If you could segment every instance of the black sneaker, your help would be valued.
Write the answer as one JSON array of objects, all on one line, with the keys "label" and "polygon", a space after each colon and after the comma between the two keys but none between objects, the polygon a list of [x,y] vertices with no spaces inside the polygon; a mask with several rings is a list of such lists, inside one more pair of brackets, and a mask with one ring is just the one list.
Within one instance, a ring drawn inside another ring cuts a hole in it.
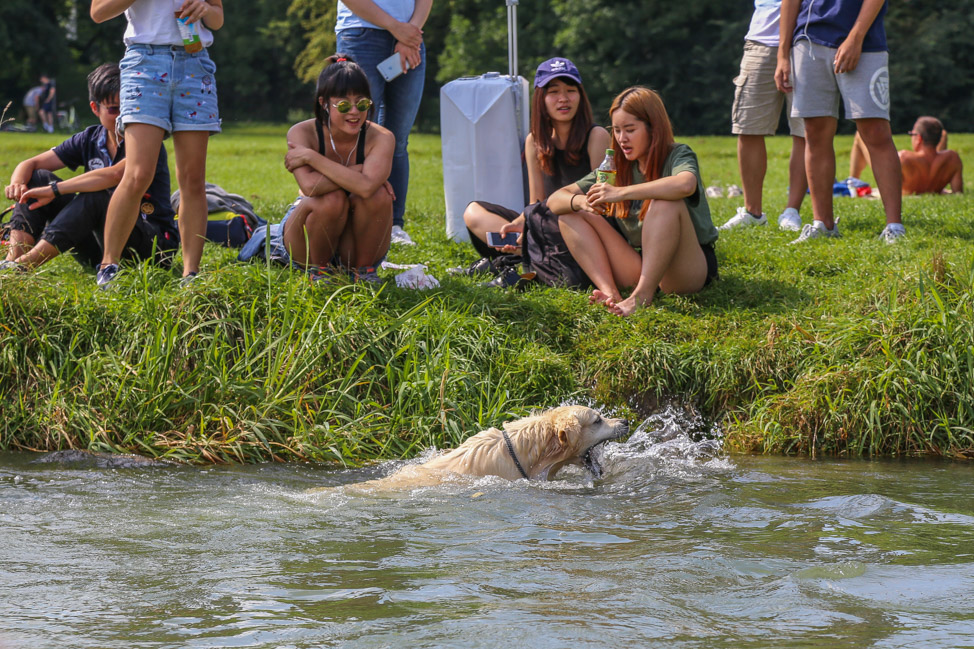
[{"label": "black sneaker", "polygon": [[520,291],[524,290],[527,286],[536,276],[536,272],[519,273],[516,267],[509,267],[494,279],[483,284],[486,286],[496,288],[509,288],[513,287],[516,290]]},{"label": "black sneaker", "polygon": [[450,274],[467,276],[488,275],[497,275],[498,271],[493,265],[489,258],[484,257],[474,262],[469,266],[465,268],[461,267],[447,269]]},{"label": "black sneaker", "polygon": [[96,282],[99,288],[103,289],[107,289],[113,281],[119,272],[119,268],[118,264],[99,264],[97,268],[96,278]]}]

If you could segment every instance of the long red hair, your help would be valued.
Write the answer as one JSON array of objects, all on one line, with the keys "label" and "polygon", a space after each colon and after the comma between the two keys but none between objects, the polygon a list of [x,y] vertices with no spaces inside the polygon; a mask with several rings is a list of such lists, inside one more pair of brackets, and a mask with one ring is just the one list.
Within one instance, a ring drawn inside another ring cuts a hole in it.
[{"label": "long red hair", "polygon": [[[672,126],[661,97],[654,91],[644,87],[637,86],[626,89],[615,98],[610,108],[610,120],[617,110],[622,110],[646,124],[649,134],[649,147],[645,155],[640,159],[635,161],[647,182],[660,178],[664,164],[674,145],[674,139]],[[617,186],[624,186],[632,184],[633,180],[632,162],[626,159],[613,132],[612,141],[617,172],[616,181]],[[608,209],[610,215],[620,218],[627,216],[631,201],[611,204]],[[640,213],[640,221],[644,217],[651,201],[644,201]]]},{"label": "long red hair", "polygon": [[[547,86],[535,88],[533,97],[530,130],[534,137],[539,165],[546,176],[554,174],[553,162],[555,151],[553,136],[554,127],[544,101],[547,91]],[[572,120],[570,131],[565,147],[565,151],[568,164],[577,165],[581,159],[583,146],[594,122],[594,118],[589,100],[582,85],[567,77],[556,77],[566,84],[577,87],[580,95],[578,108]]]}]

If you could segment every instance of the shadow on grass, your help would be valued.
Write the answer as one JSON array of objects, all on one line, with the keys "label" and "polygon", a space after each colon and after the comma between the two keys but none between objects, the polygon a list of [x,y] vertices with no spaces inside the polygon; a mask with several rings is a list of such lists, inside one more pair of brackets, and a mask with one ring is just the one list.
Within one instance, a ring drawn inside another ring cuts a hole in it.
[{"label": "shadow on grass", "polygon": [[751,278],[725,274],[718,280],[691,298],[712,313],[734,310],[746,309],[762,314],[793,312],[800,306],[807,304],[811,298],[807,292],[792,285],[772,280]]}]

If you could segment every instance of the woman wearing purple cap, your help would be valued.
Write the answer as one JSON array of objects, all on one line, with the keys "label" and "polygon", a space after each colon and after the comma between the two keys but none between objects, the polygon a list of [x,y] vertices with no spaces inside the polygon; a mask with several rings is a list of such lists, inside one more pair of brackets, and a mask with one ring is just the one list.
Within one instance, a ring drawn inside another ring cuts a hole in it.
[{"label": "woman wearing purple cap", "polygon": [[[576,66],[566,58],[557,57],[541,62],[536,71],[530,132],[525,141],[525,155],[528,172],[530,205],[520,213],[502,206],[482,201],[470,202],[463,215],[475,250],[488,260],[505,253],[519,252],[521,247],[506,246],[500,250],[486,246],[487,232],[524,232],[525,213],[533,212],[543,219],[550,218],[557,231],[557,217],[549,212],[544,200],[561,187],[572,184],[593,170],[599,164],[610,141],[609,132],[594,123],[591,107]],[[471,271],[488,270],[489,264],[482,259],[471,266]]]}]

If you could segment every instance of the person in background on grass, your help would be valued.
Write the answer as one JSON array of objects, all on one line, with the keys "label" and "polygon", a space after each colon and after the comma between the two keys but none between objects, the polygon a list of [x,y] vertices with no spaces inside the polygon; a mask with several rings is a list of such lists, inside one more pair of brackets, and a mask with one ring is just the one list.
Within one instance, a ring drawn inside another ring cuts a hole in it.
[{"label": "person in background on grass", "polygon": [[[347,53],[360,65],[368,79],[372,98],[377,108],[377,123],[390,130],[395,138],[395,153],[389,181],[395,194],[393,213],[392,242],[410,245],[414,242],[405,230],[404,218],[409,178],[408,136],[417,115],[425,82],[426,52],[422,29],[432,8],[432,0],[338,0],[336,26],[336,51]],[[397,53],[404,73],[388,81],[378,70],[378,63]]]},{"label": "person in background on grass", "polygon": [[26,127],[31,131],[36,130],[39,118],[40,100],[44,90],[43,84],[31,88],[25,95],[23,101],[26,117]]},{"label": "person in background on grass", "polygon": [[802,119],[791,117],[791,96],[777,89],[774,77],[779,39],[779,23],[781,0],[754,0],[755,8],[745,40],[739,75],[734,80],[736,89],[732,115],[732,133],[738,135],[738,160],[743,189],[744,205],[738,209],[736,214],[718,229],[724,230],[768,223],[763,210],[763,186],[767,168],[767,153],[765,137],[775,135],[784,104],[786,108],[792,141],[789,163],[789,180],[787,206],[778,217],[777,224],[783,230],[800,231],[802,223],[799,210],[807,188],[804,159],[805,153],[804,126]]},{"label": "person in background on grass", "polygon": [[38,113],[43,129],[48,133],[54,133],[54,129],[56,106],[56,82],[54,78],[43,73],[40,78],[42,85],[42,89],[39,98],[38,109]]},{"label": "person in background on grass", "polygon": [[[118,122],[119,131],[124,131],[128,149],[127,162],[122,179],[109,205],[104,234],[104,254],[96,276],[99,286],[107,286],[115,278],[126,238],[139,217],[143,196],[154,176],[158,149],[167,135],[172,134],[180,196],[178,224],[183,252],[183,284],[190,282],[199,272],[208,215],[205,194],[206,153],[210,134],[220,131],[215,66],[206,50],[213,42],[212,30],[221,28],[225,19],[221,0],[92,0],[90,12],[94,22],[103,22],[125,13],[127,24],[124,36],[126,51],[121,63],[121,112]],[[175,15],[196,26],[203,48],[190,54],[184,47]]]},{"label": "person in background on grass", "polygon": [[[101,236],[112,191],[121,179],[126,164],[124,142],[118,140],[115,129],[116,118],[119,112],[119,66],[105,63],[88,75],[89,106],[100,123],[87,128],[50,150],[28,159],[17,165],[5,190],[6,197],[17,202],[11,221],[10,243],[5,260],[0,265],[3,269],[25,271],[39,266],[69,249],[82,265],[95,266],[102,258]],[[142,205],[142,215],[127,234],[123,253],[125,257],[152,258],[168,264],[168,256],[179,244],[170,201],[170,179],[165,147],[159,145],[153,177]],[[84,167],[85,172],[66,181],[51,173],[65,167],[74,169]]]},{"label": "person in background on grass", "polygon": [[[549,209],[560,215],[560,228],[571,253],[596,287],[589,302],[603,304],[615,315],[627,316],[652,302],[656,291],[685,294],[698,292],[718,275],[714,244],[719,235],[712,222],[695,153],[687,145],[674,143],[672,127],[661,98],[656,92],[642,87],[631,87],[615,98],[610,109],[612,140],[617,170],[616,185],[597,183],[595,171],[574,184],[556,191],[548,200]],[[622,299],[619,287],[636,286],[626,299]]]},{"label": "person in background on grass", "polygon": [[325,268],[335,263],[350,268],[356,280],[379,282],[376,267],[388,252],[392,225],[394,193],[388,180],[393,162],[396,141],[389,130],[369,121],[373,108],[369,83],[364,70],[345,54],[335,54],[329,58],[318,80],[313,118],[295,124],[288,132],[285,166],[295,176],[301,195],[290,207],[281,224],[285,260],[310,269],[315,280]]},{"label": "person in background on grass", "polygon": [[[929,116],[918,117],[910,133],[912,149],[898,151],[903,177],[902,191],[904,195],[931,193],[942,193],[949,184],[951,193],[963,193],[962,161],[957,152],[947,149],[947,133],[939,119]],[[864,169],[870,165],[869,153],[857,131],[850,156],[850,178],[859,179]]]},{"label": "person in background on grass", "polygon": [[834,138],[838,123],[840,98],[844,101],[845,117],[854,120],[873,162],[874,173],[882,198],[887,224],[879,237],[891,243],[906,233],[901,220],[901,198],[902,176],[889,121],[890,94],[887,49],[884,20],[887,0],[782,0],[779,49],[775,78],[779,91],[794,92],[792,115],[804,119],[806,140],[806,167],[813,208],[813,223],[805,225],[795,244],[814,238],[840,236],[833,214],[833,186],[835,178]]},{"label": "person in background on grass", "polygon": [[[525,158],[528,171],[530,204],[543,203],[533,208],[545,211],[543,218],[557,219],[542,201],[560,188],[578,180],[592,171],[599,165],[610,142],[610,136],[604,128],[595,124],[591,107],[576,66],[568,59],[557,57],[542,62],[537,68],[534,84],[530,132],[525,139]],[[487,232],[524,232],[525,212],[518,213],[506,207],[482,201],[473,201],[466,208],[463,217],[474,247],[484,260],[499,256],[502,252],[487,245]],[[489,264],[480,260],[470,267],[475,270],[486,271]],[[504,252],[520,252],[520,247],[503,248]]]}]

